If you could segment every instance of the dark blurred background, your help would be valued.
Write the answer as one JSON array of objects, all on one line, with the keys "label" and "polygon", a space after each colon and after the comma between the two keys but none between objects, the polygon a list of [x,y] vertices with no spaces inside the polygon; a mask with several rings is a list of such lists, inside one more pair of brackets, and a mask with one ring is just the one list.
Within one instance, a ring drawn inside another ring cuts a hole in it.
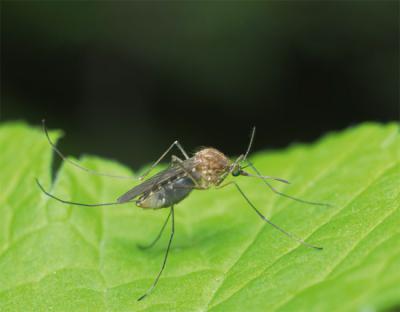
[{"label": "dark blurred background", "polygon": [[281,148],[293,142],[311,142],[328,131],[341,129],[365,121],[390,121],[399,119],[399,1],[391,1],[213,2],[53,1],[1,1],[1,117],[2,121],[20,119],[39,126],[41,118],[46,116],[49,128],[61,128],[68,134],[59,144],[66,154],[78,155],[88,153],[116,159],[135,168],[154,160],[177,137],[190,152],[200,145],[216,146],[231,156],[244,152],[252,124],[257,126],[255,150]]}]

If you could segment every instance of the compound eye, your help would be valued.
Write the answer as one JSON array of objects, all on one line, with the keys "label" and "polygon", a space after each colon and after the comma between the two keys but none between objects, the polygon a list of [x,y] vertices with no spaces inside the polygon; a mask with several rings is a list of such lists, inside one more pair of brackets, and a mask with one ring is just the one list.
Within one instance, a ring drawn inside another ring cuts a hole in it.
[{"label": "compound eye", "polygon": [[234,169],[236,170],[232,171],[232,176],[236,177],[240,175],[240,170],[238,169]]}]

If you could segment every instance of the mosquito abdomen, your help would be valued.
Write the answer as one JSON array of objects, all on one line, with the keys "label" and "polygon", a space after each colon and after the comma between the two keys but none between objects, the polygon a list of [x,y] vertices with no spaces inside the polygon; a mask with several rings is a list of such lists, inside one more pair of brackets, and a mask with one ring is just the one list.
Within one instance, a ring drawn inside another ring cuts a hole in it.
[{"label": "mosquito abdomen", "polygon": [[170,181],[160,186],[155,190],[144,195],[137,200],[136,205],[142,208],[147,208],[156,209],[169,207],[182,201],[192,191],[195,184],[191,178],[187,177],[182,177],[175,180]]}]

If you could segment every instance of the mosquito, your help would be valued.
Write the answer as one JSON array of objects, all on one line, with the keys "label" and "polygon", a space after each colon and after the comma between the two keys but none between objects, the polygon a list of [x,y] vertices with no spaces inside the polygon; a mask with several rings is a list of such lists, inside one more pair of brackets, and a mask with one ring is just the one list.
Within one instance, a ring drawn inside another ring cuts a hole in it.
[{"label": "mosquito", "polygon": [[[246,152],[232,161],[220,151],[211,147],[201,148],[191,158],[178,141],[174,141],[168,148],[143,175],[138,178],[142,182],[132,188],[122,195],[114,202],[92,204],[75,202],[59,198],[45,190],[37,178],[36,181],[40,189],[48,196],[64,204],[92,207],[118,205],[122,204],[133,203],[137,206],[146,209],[154,209],[169,208],[169,213],[158,234],[150,244],[138,247],[145,249],[151,248],[158,242],[170,219],[171,221],[171,231],[161,267],[153,282],[146,292],[136,300],[141,301],[151,293],[155,288],[165,268],[175,231],[174,206],[186,198],[193,190],[206,190],[212,187],[219,189],[231,185],[235,187],[247,203],[261,219],[291,239],[309,248],[320,250],[323,248],[308,243],[272,222],[260,212],[243,191],[236,181],[224,182],[229,175],[236,177],[241,176],[258,178],[274,193],[302,203],[321,206],[330,206],[329,204],[314,202],[301,199],[280,192],[271,185],[268,180],[273,180],[288,184],[287,180],[276,177],[262,175],[248,158],[255,136],[255,127],[253,127]],[[66,158],[50,139],[44,120],[42,120],[43,130],[48,141],[53,150],[66,162],[80,169],[92,174],[124,179],[138,179],[131,176],[121,176],[95,171],[82,166],[78,163]],[[168,154],[173,148],[177,148],[182,155],[182,159],[172,154],[169,167],[155,174],[146,180],[145,178]],[[250,167],[253,173],[243,170]]]}]

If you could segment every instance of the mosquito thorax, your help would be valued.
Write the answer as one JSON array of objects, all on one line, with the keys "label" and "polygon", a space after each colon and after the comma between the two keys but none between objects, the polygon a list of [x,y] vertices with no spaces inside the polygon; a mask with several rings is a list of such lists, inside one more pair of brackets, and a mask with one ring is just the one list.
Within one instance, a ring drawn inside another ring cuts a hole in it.
[{"label": "mosquito thorax", "polygon": [[195,169],[197,173],[201,175],[202,182],[206,185],[215,184],[220,180],[221,175],[225,173],[229,170],[231,163],[228,157],[227,157],[221,152],[214,148],[204,148],[194,154],[195,165],[196,163]]}]

